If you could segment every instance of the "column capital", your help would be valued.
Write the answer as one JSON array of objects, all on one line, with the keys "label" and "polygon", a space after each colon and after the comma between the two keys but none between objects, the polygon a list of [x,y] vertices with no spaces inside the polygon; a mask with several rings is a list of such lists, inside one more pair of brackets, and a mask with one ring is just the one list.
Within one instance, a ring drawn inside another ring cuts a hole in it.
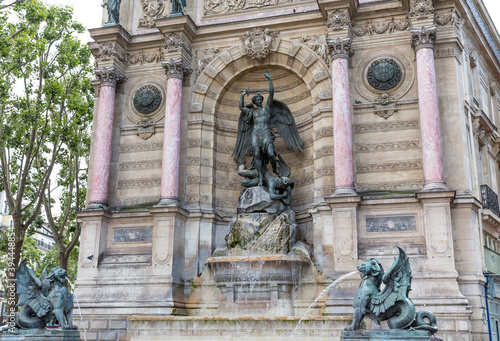
[{"label": "column capital", "polygon": [[435,43],[436,35],[436,26],[429,27],[413,28],[410,29],[411,39],[411,43],[416,52],[417,51],[422,48],[433,48]]},{"label": "column capital", "polygon": [[186,62],[181,58],[177,59],[173,59],[162,61],[162,65],[165,69],[166,71],[167,79],[172,78],[176,78],[183,79],[184,76],[186,76],[192,72],[192,70]]},{"label": "column capital", "polygon": [[116,87],[117,84],[125,80],[126,80],[126,78],[122,72],[117,68],[113,66],[110,67],[102,68],[95,69],[96,79],[102,84],[100,85],[105,85],[109,86]]},{"label": "column capital", "polygon": [[339,58],[343,58],[347,59],[355,53],[352,47],[351,38],[346,36],[345,38],[327,39],[327,43],[329,54],[332,60]]}]

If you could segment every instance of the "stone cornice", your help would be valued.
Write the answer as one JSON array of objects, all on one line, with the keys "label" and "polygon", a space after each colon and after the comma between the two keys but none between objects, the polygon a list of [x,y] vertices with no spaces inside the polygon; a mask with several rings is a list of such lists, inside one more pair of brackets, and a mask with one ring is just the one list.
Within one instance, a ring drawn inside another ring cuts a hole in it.
[{"label": "stone cornice", "polygon": [[101,68],[95,69],[96,78],[101,84],[101,86],[105,85],[109,86],[116,87],[117,84],[125,80],[126,79],[124,75],[119,69],[114,66],[110,66],[112,67]]},{"label": "stone cornice", "polygon": [[167,79],[172,78],[174,78],[183,79],[184,77],[192,72],[192,70],[189,66],[183,59],[179,58],[180,59],[172,60],[174,59],[166,60],[162,61],[162,65],[165,69],[167,77]]},{"label": "stone cornice", "polygon": [[422,48],[433,48],[436,38],[436,26],[430,27],[413,28],[410,30],[412,47],[417,51]]},{"label": "stone cornice", "polygon": [[345,37],[347,38],[327,39],[328,52],[332,60],[339,58],[344,58],[348,59],[354,52],[352,46],[351,37]]}]

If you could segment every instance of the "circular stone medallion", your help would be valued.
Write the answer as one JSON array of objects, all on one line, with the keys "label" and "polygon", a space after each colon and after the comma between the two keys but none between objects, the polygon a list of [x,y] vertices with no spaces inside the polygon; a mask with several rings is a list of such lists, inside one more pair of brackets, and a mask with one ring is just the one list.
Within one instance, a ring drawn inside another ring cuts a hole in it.
[{"label": "circular stone medallion", "polygon": [[373,62],[370,66],[367,72],[367,79],[370,85],[374,88],[378,90],[388,90],[393,88],[400,82],[402,77],[402,73],[401,69],[394,59],[386,58],[382,59],[379,59]]},{"label": "circular stone medallion", "polygon": [[149,114],[155,111],[160,105],[162,101],[162,95],[160,90],[155,85],[149,84],[144,86],[143,86],[136,91],[133,99],[133,103],[134,107],[139,113],[144,114]]}]

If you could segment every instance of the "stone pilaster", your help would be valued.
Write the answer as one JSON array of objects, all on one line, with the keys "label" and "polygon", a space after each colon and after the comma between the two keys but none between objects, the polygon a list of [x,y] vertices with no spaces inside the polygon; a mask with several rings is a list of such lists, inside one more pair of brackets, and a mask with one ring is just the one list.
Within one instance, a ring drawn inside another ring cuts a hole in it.
[{"label": "stone pilaster", "polygon": [[184,60],[180,58],[175,60],[171,59],[162,63],[166,71],[167,79],[167,86],[164,139],[162,165],[161,190],[161,199],[159,205],[169,205],[178,203],[180,146],[181,135],[180,137],[181,124],[182,84],[184,76],[192,72]]},{"label": "stone pilaster", "polygon": [[436,35],[436,27],[423,27],[419,29],[411,29],[411,41],[416,53],[418,81],[419,112],[420,120],[423,170],[424,174],[424,186],[423,191],[435,191],[448,190],[444,178],[444,168],[441,135],[439,108],[433,47]]},{"label": "stone pilaster", "polygon": [[125,78],[122,72],[114,66],[95,70],[96,78],[100,82],[99,101],[97,112],[97,120],[94,146],[92,152],[92,173],[90,181],[90,187],[89,208],[102,208],[107,204],[108,194],[108,185],[110,168],[112,145],[112,133],[114,114],[115,93],[117,84],[123,81]]},{"label": "stone pilaster", "polygon": [[332,99],[333,105],[334,155],[335,181],[335,187],[334,196],[349,196],[356,195],[354,188],[354,175],[353,154],[352,139],[353,141],[352,128],[352,119],[348,59],[353,53],[351,39],[347,37],[327,41],[330,56],[332,60],[332,83],[333,95]]}]

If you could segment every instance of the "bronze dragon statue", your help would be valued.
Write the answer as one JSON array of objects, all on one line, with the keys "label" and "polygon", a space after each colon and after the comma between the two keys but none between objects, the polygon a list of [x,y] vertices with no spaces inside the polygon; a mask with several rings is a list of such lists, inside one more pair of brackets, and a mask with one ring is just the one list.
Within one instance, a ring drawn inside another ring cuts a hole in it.
[{"label": "bronze dragon statue", "polygon": [[19,300],[18,304],[21,308],[16,317],[16,321],[19,328],[24,329],[41,329],[48,325],[61,325],[63,329],[78,329],[72,322],[73,296],[65,286],[67,279],[67,272],[59,266],[52,268],[48,275],[45,266],[40,279],[36,277],[32,269],[28,268],[24,259],[18,267],[16,278],[17,293],[19,296]]},{"label": "bronze dragon statue", "polygon": [[[433,334],[438,331],[435,316],[430,312],[422,310],[417,312],[414,304],[408,297],[411,287],[412,275],[408,257],[404,251],[398,247],[399,251],[399,256],[395,258],[394,262],[390,270],[385,273],[383,268],[379,261],[373,258],[357,267],[361,274],[362,281],[356,293],[353,304],[354,310],[353,323],[349,326],[345,327],[345,330],[350,331],[355,330],[360,324],[364,316],[368,317],[378,324],[382,321],[387,321],[389,328],[394,329],[425,330]],[[382,281],[385,285],[381,291]]]}]

